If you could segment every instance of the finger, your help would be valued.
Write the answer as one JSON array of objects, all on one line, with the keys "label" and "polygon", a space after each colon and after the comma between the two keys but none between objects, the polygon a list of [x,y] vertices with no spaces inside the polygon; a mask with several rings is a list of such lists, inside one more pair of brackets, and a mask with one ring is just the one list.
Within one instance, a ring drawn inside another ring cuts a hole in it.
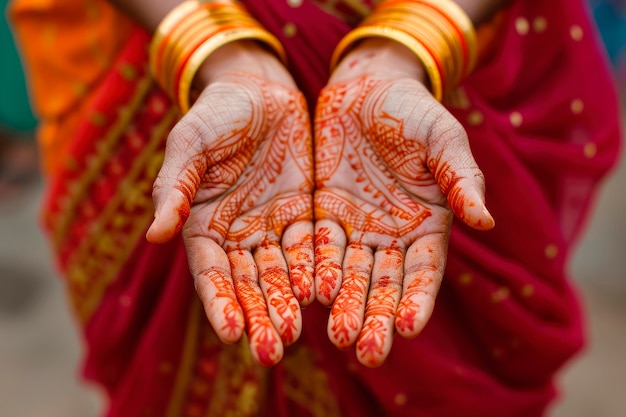
[{"label": "finger", "polygon": [[336,223],[330,220],[318,220],[315,225],[315,271],[314,276],[316,297],[319,302],[326,306],[330,306],[338,295],[342,281],[342,266],[346,245],[346,237],[342,228]]},{"label": "finger", "polygon": [[313,231],[313,224],[309,221],[295,223],[286,229],[283,236],[282,243],[284,254],[288,267],[291,286],[294,294],[301,306],[308,306],[315,298],[315,292],[313,276],[314,260]]},{"label": "finger", "polygon": [[389,354],[392,344],[396,309],[400,299],[402,289],[403,261],[403,253],[398,247],[377,249],[374,258],[374,265],[372,273],[372,280],[365,310],[365,321],[357,339],[356,351],[358,360],[364,365],[374,367],[381,365]]},{"label": "finger", "polygon": [[343,281],[339,293],[332,306],[327,329],[331,342],[341,349],[347,349],[355,343],[362,326],[366,300],[372,270],[373,260],[372,250],[357,243],[351,243],[346,250],[343,266]]},{"label": "finger", "polygon": [[243,250],[235,250],[228,253],[237,296],[245,315],[251,352],[256,361],[263,366],[269,367],[279,362],[283,355],[283,344],[269,316],[266,302],[258,282],[258,275],[256,265],[251,253]]},{"label": "finger", "polygon": [[403,289],[402,297],[396,311],[395,327],[399,334],[406,338],[416,337],[423,329],[430,318],[434,308],[436,296],[439,290],[444,273],[447,253],[447,234],[430,234],[413,243],[407,251],[405,258]]},{"label": "finger", "polygon": [[237,300],[231,276],[230,264],[227,256],[221,247],[211,239],[195,238],[185,239],[189,266],[199,298],[202,302],[208,319],[219,338],[226,343],[234,343],[240,339],[245,329],[243,312]]},{"label": "finger", "polygon": [[153,187],[152,195],[155,208],[155,217],[148,231],[146,236],[149,241],[155,243],[163,243],[175,236],[182,228],[190,213],[190,207],[198,190],[201,178],[207,167],[198,144],[202,143],[202,139],[196,130],[191,129],[187,123],[179,122],[171,132],[168,138],[163,163]]},{"label": "finger", "polygon": [[257,265],[259,273],[259,283],[268,306],[269,316],[285,346],[295,342],[300,335],[302,326],[301,312],[298,302],[291,289],[287,267],[280,246],[276,243],[267,243],[258,248],[254,254],[254,259]]},{"label": "finger", "polygon": [[450,207],[457,217],[469,226],[479,230],[487,230],[494,227],[495,221],[485,206],[485,184],[484,177],[471,153],[467,134],[459,122],[446,112],[434,119],[427,140],[430,145],[427,162],[428,168],[433,174]]}]

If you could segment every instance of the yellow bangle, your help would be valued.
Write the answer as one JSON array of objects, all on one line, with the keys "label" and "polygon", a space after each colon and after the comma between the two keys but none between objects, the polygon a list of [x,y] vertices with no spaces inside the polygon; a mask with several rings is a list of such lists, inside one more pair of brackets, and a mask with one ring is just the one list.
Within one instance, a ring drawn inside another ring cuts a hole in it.
[{"label": "yellow bangle", "polygon": [[468,61],[466,64],[466,75],[472,72],[477,60],[477,43],[476,34],[473,23],[462,8],[455,2],[451,0],[412,0],[412,1],[425,4],[441,12],[445,16],[452,20],[451,21],[461,33],[466,43],[466,49],[468,57]]},{"label": "yellow bangle", "polygon": [[189,100],[190,91],[194,77],[201,65],[214,51],[228,43],[245,39],[260,41],[270,47],[285,63],[286,54],[278,39],[266,30],[248,13],[243,5],[235,0],[188,0],[172,9],[159,25],[152,39],[149,50],[150,58],[150,69],[154,78],[160,86],[179,106],[183,112],[188,111],[190,105]]},{"label": "yellow bangle", "polygon": [[239,40],[247,39],[260,41],[270,46],[279,56],[284,62],[286,59],[285,53],[279,40],[266,30],[252,27],[254,28],[237,28],[218,33],[210,38],[199,46],[191,55],[189,59],[183,68],[178,88],[178,104],[182,112],[186,113],[190,108],[189,95],[193,79],[202,63],[217,49],[229,43]]},{"label": "yellow bangle", "polygon": [[158,60],[159,53],[165,38],[170,35],[179,23],[187,16],[198,8],[198,2],[194,0],[186,1],[178,5],[168,13],[165,17],[159,24],[152,38],[149,48],[149,65],[153,76],[156,80],[160,72],[160,63]]},{"label": "yellow bangle", "polygon": [[443,97],[443,92],[441,76],[434,58],[423,45],[412,36],[403,31],[385,26],[362,26],[356,28],[351,31],[340,41],[333,54],[331,60],[331,68],[335,67],[343,57],[348,48],[360,40],[371,37],[378,37],[390,39],[400,43],[412,51],[418,58],[424,66],[429,77],[431,91],[436,100],[441,101]]}]

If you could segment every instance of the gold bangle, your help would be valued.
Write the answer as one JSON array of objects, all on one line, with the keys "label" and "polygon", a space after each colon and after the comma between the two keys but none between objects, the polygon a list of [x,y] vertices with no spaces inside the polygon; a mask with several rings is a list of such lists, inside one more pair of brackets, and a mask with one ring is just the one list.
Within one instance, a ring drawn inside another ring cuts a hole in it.
[{"label": "gold bangle", "polygon": [[439,11],[453,23],[460,32],[466,44],[468,59],[466,66],[466,70],[464,76],[472,72],[477,60],[477,44],[475,28],[471,20],[460,6],[455,2],[451,0],[407,0],[424,4]]},{"label": "gold bangle", "polygon": [[160,86],[179,106],[184,113],[189,110],[189,95],[194,77],[203,62],[218,48],[228,43],[244,39],[257,40],[270,47],[282,61],[286,63],[286,54],[278,39],[261,27],[258,21],[248,14],[244,6],[235,0],[188,0],[173,8],[161,22],[152,38],[149,49],[150,59],[149,64],[152,75]]},{"label": "gold bangle", "polygon": [[444,85],[456,85],[461,79],[465,70],[466,60],[463,46],[457,35],[457,30],[451,27],[451,23],[437,11],[418,4],[407,2],[382,8],[376,14],[376,21],[380,21],[382,25],[389,25],[398,27],[410,34],[426,45],[435,49],[441,64],[445,69]]},{"label": "gold bangle", "polygon": [[164,40],[172,31],[176,26],[181,21],[198,7],[198,2],[195,0],[188,0],[178,5],[169,12],[159,24],[152,38],[149,48],[149,65],[153,76],[156,80],[160,71],[160,64],[157,59]]},{"label": "gold bangle", "polygon": [[[456,74],[454,53],[444,36],[435,28],[421,21],[410,21],[406,15],[402,15],[402,19],[395,19],[391,13],[386,11],[379,14],[381,23],[373,22],[369,24],[372,26],[385,26],[405,32],[422,44],[434,59],[441,76],[442,88],[446,92],[446,85],[451,84]],[[389,19],[385,18],[392,17]]]},{"label": "gold bangle", "polygon": [[208,39],[197,48],[192,54],[182,70],[181,77],[179,82],[177,99],[179,107],[183,113],[187,112],[190,106],[189,99],[189,95],[193,79],[202,63],[215,51],[222,46],[238,40],[248,39],[260,41],[271,47],[279,56],[284,62],[286,59],[284,49],[277,38],[267,31],[258,27],[250,28],[237,28],[218,33]]},{"label": "gold bangle", "polygon": [[177,97],[176,77],[182,64],[189,58],[195,49],[196,49],[210,37],[216,35],[222,31],[236,27],[256,27],[252,21],[238,21],[234,22],[232,18],[224,21],[217,20],[213,21],[209,20],[204,24],[196,26],[185,33],[185,37],[181,37],[179,42],[172,46],[172,53],[173,53],[163,71],[163,76],[165,83],[166,90],[171,92],[173,97]]},{"label": "gold bangle", "polygon": [[424,66],[429,77],[431,91],[436,100],[441,101],[443,97],[443,92],[441,76],[434,58],[422,44],[413,37],[403,31],[393,28],[385,26],[362,26],[354,29],[347,34],[338,44],[331,58],[331,68],[335,67],[343,57],[348,48],[354,45],[356,42],[369,37],[377,37],[386,38],[398,42],[406,47],[414,53]]}]

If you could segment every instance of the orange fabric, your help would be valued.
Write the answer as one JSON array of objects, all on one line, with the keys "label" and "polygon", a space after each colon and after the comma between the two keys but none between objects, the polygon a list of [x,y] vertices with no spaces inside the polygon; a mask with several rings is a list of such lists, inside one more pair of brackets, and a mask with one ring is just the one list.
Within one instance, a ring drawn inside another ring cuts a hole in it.
[{"label": "orange fabric", "polygon": [[41,120],[39,135],[43,165],[46,173],[52,174],[59,168],[71,139],[85,108],[96,82],[103,77],[110,68],[111,63],[128,37],[134,25],[104,0],[73,1],[69,0],[13,0],[9,10],[24,60],[28,65],[29,80],[35,112]]}]

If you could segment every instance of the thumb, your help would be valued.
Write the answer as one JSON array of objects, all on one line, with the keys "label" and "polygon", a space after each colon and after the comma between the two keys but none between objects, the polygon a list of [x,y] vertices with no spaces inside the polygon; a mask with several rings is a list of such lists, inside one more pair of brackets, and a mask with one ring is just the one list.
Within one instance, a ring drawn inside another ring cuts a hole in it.
[{"label": "thumb", "polygon": [[451,115],[447,114],[438,118],[434,121],[428,137],[429,148],[427,163],[429,169],[434,176],[451,209],[458,218],[470,227],[479,230],[488,230],[494,227],[495,222],[485,205],[485,181],[482,173],[472,155],[467,134],[461,125]]},{"label": "thumb", "polygon": [[191,205],[197,193],[201,179],[207,167],[201,152],[190,145],[201,141],[193,135],[183,135],[175,128],[170,134],[167,144],[163,163],[153,187],[152,195],[155,208],[155,217],[146,234],[147,240],[153,243],[164,243],[180,232],[190,213]]}]

